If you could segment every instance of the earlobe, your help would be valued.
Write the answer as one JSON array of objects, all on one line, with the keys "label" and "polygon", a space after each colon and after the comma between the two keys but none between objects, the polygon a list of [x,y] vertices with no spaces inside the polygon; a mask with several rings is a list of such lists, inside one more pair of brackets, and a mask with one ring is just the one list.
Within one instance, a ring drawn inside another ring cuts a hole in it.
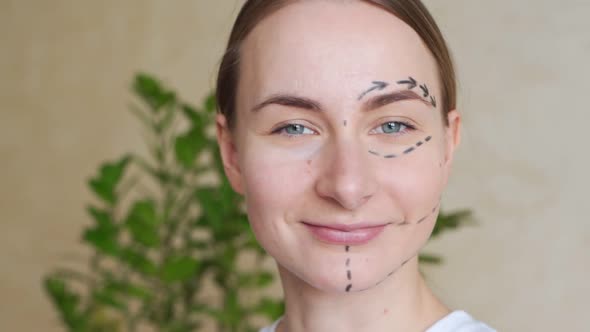
[{"label": "earlobe", "polygon": [[228,126],[226,117],[222,114],[216,114],[216,134],[224,169],[225,174],[234,190],[239,194],[243,194],[243,190],[241,173],[238,161],[238,152],[234,144],[233,136],[232,132]]}]

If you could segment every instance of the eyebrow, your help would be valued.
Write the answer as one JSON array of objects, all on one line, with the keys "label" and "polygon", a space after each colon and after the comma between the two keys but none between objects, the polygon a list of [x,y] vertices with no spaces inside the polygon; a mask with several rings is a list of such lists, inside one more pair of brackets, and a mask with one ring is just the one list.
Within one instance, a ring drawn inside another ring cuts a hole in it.
[{"label": "eyebrow", "polygon": [[[311,111],[323,111],[321,104],[309,98],[286,94],[275,94],[253,107],[251,111],[256,112],[269,105],[274,104],[285,106],[298,108]],[[408,100],[416,100],[422,102],[428,106],[432,106],[429,101],[422,98],[416,93],[410,90],[401,90],[375,96],[364,102],[361,109],[364,111],[371,111],[392,103]]]}]

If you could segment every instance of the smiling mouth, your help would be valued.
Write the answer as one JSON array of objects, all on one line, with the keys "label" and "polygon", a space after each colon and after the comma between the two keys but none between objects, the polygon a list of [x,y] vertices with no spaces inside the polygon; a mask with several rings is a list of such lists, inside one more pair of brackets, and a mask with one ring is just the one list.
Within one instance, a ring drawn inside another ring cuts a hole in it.
[{"label": "smiling mouth", "polygon": [[338,245],[359,245],[367,243],[375,238],[391,223],[379,224],[373,224],[363,223],[348,225],[350,224],[332,224],[328,225],[314,224],[303,222],[306,227],[312,234],[315,238],[322,242]]}]

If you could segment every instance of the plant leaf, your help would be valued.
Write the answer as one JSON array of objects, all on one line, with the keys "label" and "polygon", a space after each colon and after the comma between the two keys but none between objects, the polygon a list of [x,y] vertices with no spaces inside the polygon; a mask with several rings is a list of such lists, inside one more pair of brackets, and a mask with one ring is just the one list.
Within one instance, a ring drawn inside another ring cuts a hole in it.
[{"label": "plant leaf", "polygon": [[145,101],[148,106],[154,111],[157,112],[164,106],[172,104],[177,100],[174,92],[168,91],[162,86],[158,80],[147,74],[144,73],[136,75],[133,85],[133,89],[138,96]]},{"label": "plant leaf", "polygon": [[109,307],[125,312],[127,311],[127,306],[125,302],[118,298],[117,294],[113,292],[107,288],[104,289],[96,290],[92,293],[92,297],[95,302],[103,305]]},{"label": "plant leaf", "polygon": [[183,167],[187,169],[193,167],[196,158],[198,154],[202,151],[205,146],[205,140],[200,131],[192,129],[187,132],[177,137],[174,144],[175,154],[177,160]]},{"label": "plant leaf", "polygon": [[69,289],[63,279],[55,277],[46,277],[44,280],[44,287],[50,298],[51,298],[54,305],[60,313],[62,320],[71,331],[83,331],[86,324],[86,317],[82,315],[79,309],[80,300],[80,296],[73,291]]},{"label": "plant leaf", "polygon": [[438,217],[434,228],[432,233],[432,237],[439,236],[443,231],[455,229],[459,227],[460,225],[472,222],[472,212],[469,210],[461,210],[445,214],[441,213]]},{"label": "plant leaf", "polygon": [[441,257],[437,255],[427,254],[420,254],[419,257],[419,261],[420,263],[433,264],[439,264],[443,261]]},{"label": "plant leaf", "polygon": [[125,295],[143,300],[147,300],[153,297],[151,290],[142,286],[136,285],[130,282],[118,280],[112,277],[105,277],[105,290],[111,293],[119,293]]},{"label": "plant leaf", "polygon": [[204,127],[204,118],[199,111],[198,111],[193,107],[192,106],[187,104],[182,104],[181,109],[186,118],[188,118],[191,123],[193,127],[197,128],[198,130],[202,130]]},{"label": "plant leaf", "polygon": [[145,256],[143,252],[130,248],[123,248],[119,256],[119,258],[133,269],[148,276],[152,276],[156,275],[157,271],[157,267],[150,259]]},{"label": "plant leaf", "polygon": [[237,283],[239,287],[246,287],[263,288],[269,285],[273,282],[274,278],[273,274],[267,271],[259,271],[261,272],[249,273],[245,273],[239,274]]},{"label": "plant leaf", "polygon": [[217,105],[215,93],[211,93],[205,100],[204,105],[205,103],[205,110],[210,113],[212,113],[216,112],[217,108]]},{"label": "plant leaf", "polygon": [[182,256],[178,257],[171,257],[166,260],[161,268],[160,276],[162,280],[169,283],[178,282],[183,282],[193,278],[195,274],[199,271],[200,263],[196,260],[191,257],[187,256]]},{"label": "plant leaf", "polygon": [[119,228],[113,221],[110,214],[107,212],[91,206],[87,208],[88,213],[92,216],[95,221],[95,225],[85,230],[82,237],[83,241],[91,245],[98,251],[107,255],[113,256],[117,256],[119,249],[118,237],[119,233]]},{"label": "plant leaf", "polygon": [[89,185],[95,194],[109,204],[115,204],[117,199],[116,192],[116,186],[120,181],[127,166],[130,160],[130,156],[124,156],[119,161],[112,163],[104,163],[101,167],[97,176],[89,180]]},{"label": "plant leaf", "polygon": [[125,225],[129,230],[134,240],[143,245],[149,247],[156,247],[160,245],[160,240],[158,232],[158,228],[159,220],[154,202],[150,200],[143,200],[135,203],[131,209],[127,218]]}]

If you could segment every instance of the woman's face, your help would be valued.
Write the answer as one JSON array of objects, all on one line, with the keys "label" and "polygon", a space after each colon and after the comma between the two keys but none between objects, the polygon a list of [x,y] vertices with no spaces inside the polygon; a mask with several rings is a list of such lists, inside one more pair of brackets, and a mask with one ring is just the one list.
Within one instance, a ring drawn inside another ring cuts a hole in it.
[{"label": "woman's face", "polygon": [[218,132],[227,175],[235,190],[245,195],[250,223],[258,240],[283,268],[312,286],[325,291],[357,291],[371,287],[385,279],[416,254],[429,237],[435,222],[442,191],[447,181],[453,150],[458,141],[459,118],[456,112],[449,113],[449,127],[444,125],[440,109],[441,90],[435,61],[414,31],[390,13],[361,1],[305,1],[289,5],[260,22],[244,42],[241,51],[236,126],[232,132],[226,127],[224,116],[218,116]]}]

